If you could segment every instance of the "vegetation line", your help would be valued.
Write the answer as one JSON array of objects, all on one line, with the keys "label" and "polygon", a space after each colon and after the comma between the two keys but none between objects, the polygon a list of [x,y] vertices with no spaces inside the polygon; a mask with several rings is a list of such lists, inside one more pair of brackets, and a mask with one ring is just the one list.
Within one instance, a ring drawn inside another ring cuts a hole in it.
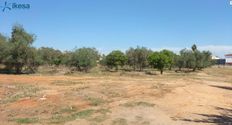
[{"label": "vegetation line", "polygon": [[174,52],[167,50],[163,50],[159,52],[154,52],[149,49],[144,47],[130,48],[124,53],[119,50],[113,50],[110,54],[106,55],[102,55],[94,48],[80,48],[73,51],[69,51],[63,52],[50,48],[45,47],[37,48],[33,47],[32,45],[35,39],[34,35],[27,33],[23,27],[19,25],[15,25],[12,29],[12,33],[10,39],[0,34],[0,64],[4,65],[0,72],[7,73],[14,73],[18,74],[23,73],[35,73],[38,67],[42,65],[50,65],[55,66],[64,65],[68,67],[73,71],[77,70],[78,71],[88,72],[92,68],[98,65],[102,66],[101,67],[110,71],[114,70],[115,71],[121,70],[132,71],[143,71],[146,69],[150,69],[155,68],[159,70],[162,75],[165,69],[171,70],[173,68],[179,69],[175,71],[180,71],[184,68],[193,71],[200,70],[209,66],[212,64],[211,56],[211,52],[207,51],[199,51],[196,45],[193,45],[191,50],[185,49],[181,50],[179,54],[175,54]]}]

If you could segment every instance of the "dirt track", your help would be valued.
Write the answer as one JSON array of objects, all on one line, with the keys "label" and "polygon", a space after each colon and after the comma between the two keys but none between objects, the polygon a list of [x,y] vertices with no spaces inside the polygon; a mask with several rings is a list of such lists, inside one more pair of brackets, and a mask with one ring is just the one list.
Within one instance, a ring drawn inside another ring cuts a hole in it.
[{"label": "dirt track", "polygon": [[39,124],[56,124],[79,125],[155,125],[182,125],[211,124],[226,125],[232,122],[232,69],[226,69],[212,68],[201,72],[188,74],[180,73],[176,74],[171,72],[162,76],[158,75],[154,76],[142,75],[135,76],[130,74],[120,75],[88,75],[66,76],[48,76],[26,75],[0,75],[0,118],[1,124]]}]

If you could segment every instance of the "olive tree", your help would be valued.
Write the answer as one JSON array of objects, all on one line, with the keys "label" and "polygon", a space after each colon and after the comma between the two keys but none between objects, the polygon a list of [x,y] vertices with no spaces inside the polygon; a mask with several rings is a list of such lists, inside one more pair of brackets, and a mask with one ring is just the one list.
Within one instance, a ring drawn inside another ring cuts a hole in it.
[{"label": "olive tree", "polygon": [[162,75],[164,70],[164,69],[168,64],[168,56],[163,53],[157,52],[155,52],[151,54],[148,58],[149,63],[153,68],[157,68],[159,70]]},{"label": "olive tree", "polygon": [[7,38],[1,34],[0,35],[0,63],[4,63],[5,58],[6,59],[8,51],[8,44],[7,46],[8,42],[7,44]]},{"label": "olive tree", "polygon": [[163,49],[165,50],[160,51],[162,52],[159,52],[167,56],[167,58],[168,56],[167,61],[168,62],[167,67],[170,71],[171,70],[175,62],[175,58],[176,54],[173,52],[169,50]]},{"label": "olive tree", "polygon": [[6,59],[6,64],[8,68],[14,68],[17,74],[18,73],[22,73],[23,68],[25,67],[29,67],[35,55],[34,54],[32,51],[33,51],[32,44],[33,43],[35,39],[34,35],[27,33],[22,26],[18,25],[14,25],[16,26],[13,26],[12,31],[11,38],[10,38],[8,46],[9,46],[9,54],[7,58]]},{"label": "olive tree", "polygon": [[211,57],[212,56],[211,52],[207,51],[202,51],[202,52],[198,50],[197,46],[194,44],[192,47],[192,51],[194,55],[195,59],[195,67],[194,65],[193,71],[197,70],[195,69],[201,70],[199,69],[205,68],[211,65],[211,60],[212,62]]},{"label": "olive tree", "polygon": [[63,59],[63,54],[60,50],[56,50],[52,48],[46,47],[42,47],[40,48],[39,48],[37,53],[40,60],[40,63],[44,65],[44,64],[49,65],[54,65],[58,66],[62,63]]},{"label": "olive tree", "polygon": [[77,68],[77,70],[82,71],[88,72],[88,70],[95,66],[96,66],[97,62],[98,59],[99,61],[99,52],[94,48],[87,48],[83,47],[85,48],[80,48],[75,50],[72,54],[69,64],[72,66],[73,66]]},{"label": "olive tree", "polygon": [[128,59],[128,64],[133,67],[134,70],[139,69],[139,71],[142,71],[144,68],[148,66],[148,60],[147,62],[148,54],[149,56],[152,52],[152,51],[144,47],[138,47],[136,48],[130,48],[130,49],[126,51],[126,55]]},{"label": "olive tree", "polygon": [[113,69],[111,68],[116,68],[117,71],[118,69],[118,67],[121,66],[121,67],[124,66],[127,60],[127,59],[124,53],[118,50],[114,50],[116,51],[113,51],[109,54],[106,56],[106,64],[109,68]]}]

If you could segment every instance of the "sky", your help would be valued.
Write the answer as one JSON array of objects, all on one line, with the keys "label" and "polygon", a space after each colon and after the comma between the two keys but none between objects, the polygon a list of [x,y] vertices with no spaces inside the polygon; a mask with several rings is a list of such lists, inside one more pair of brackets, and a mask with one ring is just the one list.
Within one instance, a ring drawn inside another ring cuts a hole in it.
[{"label": "sky", "polygon": [[10,37],[12,25],[17,24],[21,24],[28,32],[36,35],[36,39],[33,45],[36,47],[44,46],[62,50],[72,50],[75,48],[84,47],[95,47],[102,53],[108,53],[114,49],[118,49],[124,51],[130,47],[142,46],[150,48],[154,50],[169,49],[176,52],[184,48],[189,48],[193,44],[197,44],[200,50],[209,50],[213,52],[213,54],[221,57],[225,54],[232,53],[232,5],[230,5],[230,0],[58,0],[0,0],[0,6],[3,6],[5,1],[8,3],[23,3],[30,4],[30,9],[14,9],[3,12],[0,9],[0,33]]}]

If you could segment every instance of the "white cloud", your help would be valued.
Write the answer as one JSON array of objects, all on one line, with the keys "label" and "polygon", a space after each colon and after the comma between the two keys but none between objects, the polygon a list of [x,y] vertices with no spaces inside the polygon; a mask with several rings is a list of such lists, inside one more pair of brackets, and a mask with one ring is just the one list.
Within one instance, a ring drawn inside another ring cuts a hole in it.
[{"label": "white cloud", "polygon": [[224,45],[207,45],[205,46],[199,46],[199,48],[198,46],[199,50],[209,50],[210,51],[215,55],[223,58],[225,54],[232,53],[232,46]]}]

